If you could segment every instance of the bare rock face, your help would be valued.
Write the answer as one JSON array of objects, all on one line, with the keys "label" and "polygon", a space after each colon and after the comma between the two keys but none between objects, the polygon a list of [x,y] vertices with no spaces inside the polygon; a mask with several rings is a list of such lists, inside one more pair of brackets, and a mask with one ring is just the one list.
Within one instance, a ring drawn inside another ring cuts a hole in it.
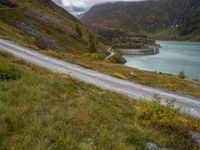
[{"label": "bare rock face", "polygon": [[2,4],[11,8],[19,7],[18,6],[18,5],[8,0],[0,0],[0,4]]},{"label": "bare rock face", "polygon": [[156,144],[152,143],[147,143],[146,145],[148,150],[171,150],[167,148],[159,148]]},{"label": "bare rock face", "polygon": [[30,26],[22,22],[18,21],[16,21],[16,27],[20,30],[24,32],[24,33],[34,37],[38,40],[36,40],[38,44],[37,46],[41,49],[43,49],[50,48],[59,50],[64,51],[66,51],[65,48],[62,47],[58,45],[55,41],[51,39],[47,36],[40,32],[34,29]]}]

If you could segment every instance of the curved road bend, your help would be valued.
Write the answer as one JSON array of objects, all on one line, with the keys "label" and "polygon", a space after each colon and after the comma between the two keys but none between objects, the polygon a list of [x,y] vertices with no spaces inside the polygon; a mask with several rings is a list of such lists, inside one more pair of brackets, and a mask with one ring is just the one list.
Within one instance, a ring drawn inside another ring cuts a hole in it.
[{"label": "curved road bend", "polygon": [[149,87],[132,82],[119,79],[99,72],[86,69],[77,65],[72,64],[65,61],[61,60],[45,55],[33,50],[26,48],[20,46],[15,44],[12,42],[0,39],[0,50],[3,51],[11,53],[15,56],[25,60],[26,61],[48,69],[52,71],[57,72],[68,74],[71,76],[76,78],[84,82],[95,85],[104,89],[112,90],[113,91],[126,95],[132,98],[139,99],[141,99],[140,98],[149,100],[152,99],[153,95],[158,94],[160,95],[163,104],[164,104],[166,100],[172,99],[176,99],[175,105],[182,108],[182,112],[183,112],[190,115],[195,116],[200,118],[200,99],[197,98],[184,95],[177,94],[159,89],[154,89],[156,88]]}]

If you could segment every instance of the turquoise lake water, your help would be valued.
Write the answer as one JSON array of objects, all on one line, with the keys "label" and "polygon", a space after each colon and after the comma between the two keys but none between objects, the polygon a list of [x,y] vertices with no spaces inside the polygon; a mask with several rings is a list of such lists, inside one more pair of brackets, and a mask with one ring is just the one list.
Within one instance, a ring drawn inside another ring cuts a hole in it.
[{"label": "turquoise lake water", "polygon": [[162,48],[160,48],[160,53],[155,55],[135,56],[126,55],[123,57],[125,57],[127,61],[126,65],[144,70],[161,72],[171,74],[178,75],[180,71],[184,71],[187,77],[191,79],[199,79],[200,81],[200,42],[189,42],[169,41],[157,41],[157,43],[161,45]]}]

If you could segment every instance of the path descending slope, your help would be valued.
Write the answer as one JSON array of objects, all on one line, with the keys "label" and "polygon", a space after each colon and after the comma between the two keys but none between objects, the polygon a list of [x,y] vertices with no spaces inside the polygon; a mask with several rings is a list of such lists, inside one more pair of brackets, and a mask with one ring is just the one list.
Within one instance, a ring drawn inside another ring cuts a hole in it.
[{"label": "path descending slope", "polygon": [[42,67],[44,67],[52,71],[57,72],[68,74],[71,76],[76,78],[84,82],[88,83],[93,84],[104,89],[112,90],[113,91],[126,95],[132,98],[136,98],[138,99],[142,98],[147,100],[152,99],[153,95],[158,94],[159,94],[162,100],[163,105],[164,104],[166,100],[172,99],[176,99],[175,105],[181,107],[183,112],[193,116],[200,117],[200,99],[196,98],[173,93],[166,91],[149,87],[132,82],[127,81],[116,78],[99,72],[86,69],[77,65],[72,64],[65,61],[61,60],[48,56],[45,55],[33,50],[19,46],[9,41],[3,40],[0,39],[0,50],[3,51],[11,53],[15,56]]}]

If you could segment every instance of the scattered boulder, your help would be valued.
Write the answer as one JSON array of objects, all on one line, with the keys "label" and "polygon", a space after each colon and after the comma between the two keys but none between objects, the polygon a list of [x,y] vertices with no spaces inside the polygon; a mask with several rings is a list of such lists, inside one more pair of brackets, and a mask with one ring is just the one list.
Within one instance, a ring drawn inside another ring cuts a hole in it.
[{"label": "scattered boulder", "polygon": [[197,143],[200,147],[200,133],[191,131],[190,134],[195,143]]},{"label": "scattered boulder", "polygon": [[148,150],[159,150],[158,146],[156,144],[152,143],[147,143],[146,145]]},{"label": "scattered boulder", "polygon": [[159,148],[156,144],[152,143],[151,144],[150,142],[146,144],[148,150],[171,150],[167,148]]}]

